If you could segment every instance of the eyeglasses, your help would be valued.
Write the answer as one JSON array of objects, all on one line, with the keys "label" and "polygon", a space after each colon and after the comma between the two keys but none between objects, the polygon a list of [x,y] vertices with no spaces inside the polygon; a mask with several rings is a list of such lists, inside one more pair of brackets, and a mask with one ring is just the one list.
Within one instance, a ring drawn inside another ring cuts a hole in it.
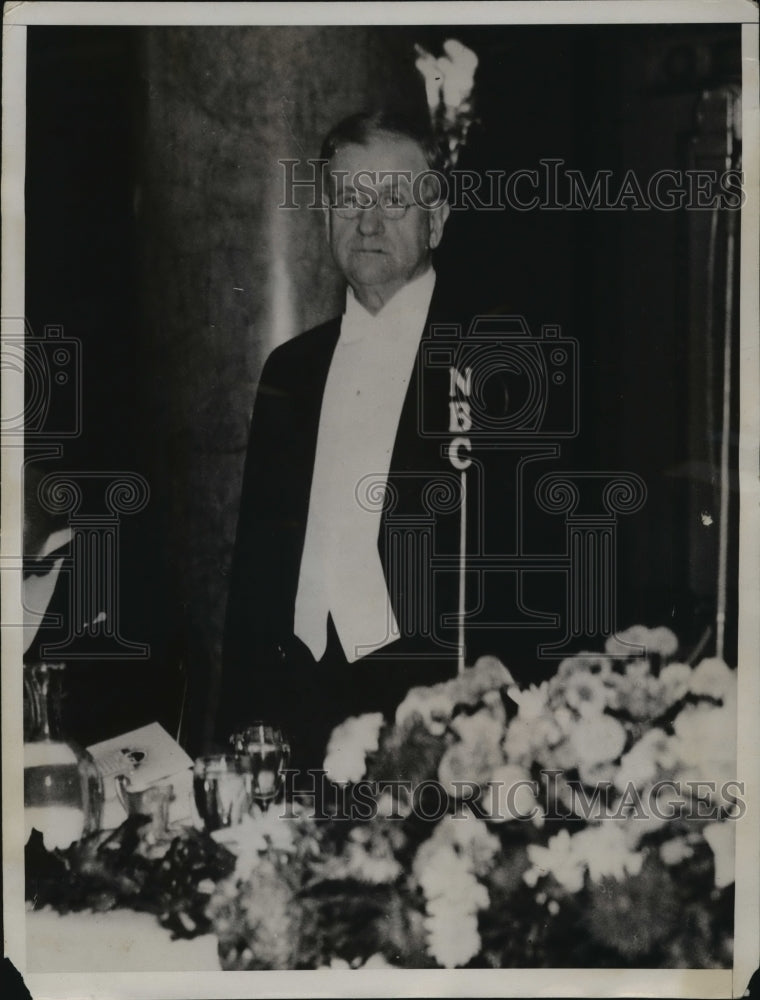
[{"label": "eyeglasses", "polygon": [[357,218],[363,211],[375,208],[378,209],[383,218],[392,219],[399,219],[403,217],[411,206],[411,202],[406,200],[394,192],[385,192],[375,196],[366,191],[360,195],[356,193],[343,195],[339,202],[332,204],[332,209],[338,217],[346,219]]}]

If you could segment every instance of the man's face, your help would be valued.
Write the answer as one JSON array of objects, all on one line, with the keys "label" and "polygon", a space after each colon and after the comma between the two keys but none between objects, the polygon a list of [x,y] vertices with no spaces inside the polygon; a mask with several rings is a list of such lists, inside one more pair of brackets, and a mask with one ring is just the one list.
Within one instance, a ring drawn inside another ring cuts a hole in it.
[{"label": "man's face", "polygon": [[[339,149],[329,163],[331,207],[327,210],[328,241],[335,261],[361,302],[370,299],[379,307],[403,286],[426,271],[430,265],[432,250],[439,244],[448,212],[448,204],[426,209],[415,178],[429,170],[422,151],[413,140],[381,133],[364,146],[351,144]],[[335,204],[354,207],[355,217],[345,218]]]}]

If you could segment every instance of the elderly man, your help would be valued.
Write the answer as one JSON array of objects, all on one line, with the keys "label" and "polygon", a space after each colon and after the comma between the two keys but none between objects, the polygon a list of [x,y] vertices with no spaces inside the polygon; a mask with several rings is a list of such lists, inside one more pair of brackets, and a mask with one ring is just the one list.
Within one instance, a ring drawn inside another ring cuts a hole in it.
[{"label": "elderly man", "polygon": [[320,767],[330,728],[349,715],[371,710],[390,712],[411,686],[450,678],[456,671],[459,519],[457,478],[442,443],[449,421],[449,367],[426,363],[425,346],[443,325],[450,329],[461,317],[437,283],[431,255],[441,241],[450,209],[435,182],[436,144],[396,116],[360,114],[339,123],[326,138],[322,153],[328,169],[326,228],[329,250],[347,282],[345,313],[275,349],[264,367],[254,408],[228,605],[222,695],[217,730],[221,737],[237,723],[264,716],[288,729],[300,767]]}]

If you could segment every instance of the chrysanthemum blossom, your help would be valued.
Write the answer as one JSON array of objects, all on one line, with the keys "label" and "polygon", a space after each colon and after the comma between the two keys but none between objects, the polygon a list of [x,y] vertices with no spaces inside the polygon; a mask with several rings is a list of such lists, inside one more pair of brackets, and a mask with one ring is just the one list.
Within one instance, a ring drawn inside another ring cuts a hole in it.
[{"label": "chrysanthemum blossom", "polygon": [[642,625],[634,625],[615,636],[611,636],[606,642],[605,649],[608,654],[616,657],[642,655],[636,652],[635,647],[643,647],[643,655],[658,655],[663,659],[667,659],[675,654],[678,648],[678,640],[674,633],[666,627],[662,626],[652,629]]},{"label": "chrysanthemum blossom", "polygon": [[324,769],[332,781],[341,784],[358,781],[365,775],[367,754],[378,749],[380,729],[383,723],[383,715],[379,713],[371,713],[356,717],[351,717],[334,729],[328,743],[324,765]]},{"label": "chrysanthemum blossom", "polygon": [[594,826],[590,826],[571,837],[572,847],[576,856],[587,868],[592,882],[599,882],[605,877],[611,877],[622,882],[628,875],[635,875],[640,872],[644,858],[643,853],[629,850],[623,824],[612,821],[606,821]]},{"label": "chrysanthemum blossom", "polygon": [[660,696],[666,708],[685,696],[689,690],[693,670],[687,663],[673,662],[664,666],[659,673]]},{"label": "chrysanthemum blossom", "polygon": [[736,686],[736,672],[731,670],[723,660],[716,658],[709,658],[701,661],[691,673],[689,688],[690,692],[699,696],[706,696],[721,701],[733,694]]},{"label": "chrysanthemum blossom", "polygon": [[614,761],[623,751],[626,740],[626,732],[622,725],[615,719],[608,715],[599,715],[589,719],[583,719],[574,725],[570,734],[571,746],[576,756],[577,761],[590,765]]},{"label": "chrysanthemum blossom", "polygon": [[524,873],[524,879],[529,886],[535,886],[538,878],[551,874],[568,892],[577,893],[584,887],[585,866],[567,830],[561,830],[558,834],[549,839],[547,847],[536,845],[528,845],[527,852],[532,867]]},{"label": "chrysanthemum blossom", "polygon": [[534,819],[540,810],[536,795],[538,790],[536,782],[531,780],[528,771],[524,768],[514,764],[508,764],[496,769],[493,773],[490,782],[486,785],[478,804],[491,822],[506,822],[518,819]]}]

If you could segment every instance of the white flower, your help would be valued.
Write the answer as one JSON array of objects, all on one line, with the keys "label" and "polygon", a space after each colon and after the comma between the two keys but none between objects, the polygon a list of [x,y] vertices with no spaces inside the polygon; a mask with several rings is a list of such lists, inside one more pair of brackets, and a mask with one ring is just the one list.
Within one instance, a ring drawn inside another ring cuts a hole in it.
[{"label": "white flower", "polygon": [[258,865],[262,856],[270,846],[286,853],[293,853],[296,848],[295,837],[296,833],[294,820],[289,815],[280,815],[279,810],[273,805],[268,812],[255,811],[252,815],[245,815],[239,825],[214,831],[211,836],[219,843],[228,844],[237,858],[235,872],[237,878],[247,879]]},{"label": "white flower", "polygon": [[350,842],[346,849],[346,875],[366,883],[376,885],[391,883],[395,881],[401,872],[401,866],[389,851],[386,855],[369,853],[360,843]]},{"label": "white flower", "polygon": [[525,872],[523,878],[530,887],[534,886],[538,878],[551,873],[560,884],[570,892],[578,892],[583,888],[585,869],[584,861],[579,857],[568,831],[562,830],[549,840],[546,848],[533,844],[527,847],[527,854],[532,867]]},{"label": "white flower", "polygon": [[643,854],[629,850],[623,825],[607,820],[596,826],[588,827],[572,837],[572,847],[576,855],[587,867],[592,881],[599,882],[604,876],[610,876],[621,882],[627,875],[634,875],[640,872],[644,858]]},{"label": "white flower", "polygon": [[575,722],[572,712],[566,707],[562,706],[555,711],[553,717],[556,724],[563,736],[569,735],[575,726]]},{"label": "white flower", "polygon": [[605,643],[605,650],[607,654],[616,657],[625,657],[640,656],[642,651],[635,647],[642,647],[646,654],[646,640],[650,630],[644,626],[634,625],[617,635],[610,636]]},{"label": "white flower", "polygon": [[504,735],[504,729],[505,717],[503,713],[503,707],[500,702],[501,718],[498,712],[491,709],[484,709],[469,715],[462,713],[458,715],[452,720],[451,728],[458,736],[462,743],[472,746],[487,744],[498,746]]},{"label": "white flower", "polygon": [[646,819],[637,819],[630,827],[632,831],[637,831],[639,838],[646,833],[658,828],[671,820],[681,818],[688,815],[687,811],[690,807],[690,800],[680,781],[672,781],[667,780],[661,784],[656,783],[643,790],[640,797],[646,813]]},{"label": "white flower", "polygon": [[384,790],[377,800],[377,816],[380,818],[406,818],[412,811],[412,805],[409,799],[408,793],[394,795],[388,790]]},{"label": "white flower", "polygon": [[534,719],[545,713],[548,695],[548,682],[543,682],[540,686],[532,685],[528,688],[523,690],[516,687],[510,688],[510,697],[519,705],[518,716],[523,719]]},{"label": "white flower", "polygon": [[722,776],[709,771],[724,770],[726,765],[730,767],[735,766],[736,750],[736,719],[732,708],[722,707],[714,707],[703,703],[698,705],[689,705],[680,712],[674,722],[675,739],[673,748],[682,764],[703,767],[705,779],[717,780]]},{"label": "white flower", "polygon": [[445,731],[457,705],[475,706],[485,701],[492,709],[497,700],[486,698],[489,692],[505,690],[514,686],[514,680],[505,666],[495,656],[481,656],[474,665],[452,680],[427,687],[412,688],[397,709],[395,719],[397,727],[405,728],[419,718],[433,735],[440,735]]},{"label": "white flower", "polygon": [[589,651],[582,651],[561,661],[555,676],[550,683],[550,687],[560,687],[566,680],[577,672],[590,673],[605,680],[611,675],[612,671],[611,661],[606,655]]},{"label": "white flower", "polygon": [[357,968],[373,969],[395,968],[394,964],[388,962],[383,954],[378,952],[371,956],[361,965]]},{"label": "white flower", "polygon": [[379,745],[379,733],[383,723],[383,713],[371,713],[356,717],[351,717],[334,729],[328,743],[324,764],[324,768],[331,780],[339,784],[359,781],[365,774],[367,753],[377,750]]},{"label": "white flower", "polygon": [[351,967],[347,961],[338,957],[333,957],[330,961],[329,966],[320,966],[319,969],[342,970],[349,970]]},{"label": "white flower", "polygon": [[534,865],[523,873],[523,879],[529,887],[534,888],[537,883],[539,878],[548,874],[548,870],[543,870]]},{"label": "white flower", "polygon": [[474,76],[478,63],[478,58],[476,54],[456,39],[448,39],[442,45],[445,55],[437,60],[443,76],[442,93],[442,98],[445,105],[450,108],[459,108],[471,95],[474,82]]},{"label": "white flower", "polygon": [[608,697],[608,690],[600,677],[587,671],[577,671],[567,680],[565,688],[565,699],[568,705],[585,717],[590,717],[601,714],[607,705]]},{"label": "white flower", "polygon": [[447,840],[464,849],[470,851],[474,848],[487,848],[492,855],[499,849],[499,840],[489,832],[483,821],[479,819],[471,809],[463,808],[458,815],[447,815],[436,828],[435,837]]},{"label": "white flower", "polygon": [[597,715],[574,724],[570,733],[570,741],[578,762],[590,765],[613,761],[622,753],[626,740],[626,732],[622,725],[615,719],[607,715]]},{"label": "white flower", "polygon": [[508,669],[495,655],[483,655],[478,658],[473,666],[467,669],[464,673],[448,683],[457,693],[457,700],[464,701],[474,704],[490,691],[510,688],[515,684],[514,679]]},{"label": "white flower", "polygon": [[662,687],[658,678],[651,673],[651,665],[647,659],[638,659],[628,663],[618,685],[617,699],[617,707],[624,709],[636,719],[642,720],[654,718],[661,713],[664,707],[662,696]]},{"label": "white flower", "polygon": [[[470,809],[464,808],[456,816],[448,815],[437,825],[432,836],[420,846],[414,861],[414,871],[418,880],[436,878],[438,874],[445,871],[446,866],[453,863],[448,851],[453,851],[455,857],[464,871],[484,875],[500,846],[498,838],[491,834],[483,821],[475,816]],[[429,895],[436,895],[432,882],[428,883]]]},{"label": "white flower", "polygon": [[534,718],[524,718],[520,712],[508,725],[503,744],[504,754],[509,761],[522,763],[528,766],[534,761],[544,762],[551,749],[562,742],[564,734],[556,719],[556,713],[552,713],[547,709],[544,714]]},{"label": "white flower", "polygon": [[[506,713],[500,690],[495,689],[485,692],[482,696],[481,700],[484,707],[488,709],[494,717],[498,717],[502,722],[506,722]],[[507,690],[507,695],[516,690],[520,690],[515,685],[511,685]]]},{"label": "white flower", "polygon": [[531,780],[527,770],[511,763],[496,769],[493,773],[490,781],[484,789],[478,804],[491,822],[505,822],[517,819],[533,819],[539,809],[536,796],[538,792],[537,782]]},{"label": "white flower", "polygon": [[683,697],[688,691],[692,673],[692,668],[688,664],[673,662],[664,666],[659,672],[660,695],[666,707],[670,706]]},{"label": "white flower", "polygon": [[682,837],[676,837],[661,843],[659,850],[659,855],[664,864],[670,866],[677,864],[693,855],[694,851],[690,844]]},{"label": "white flower", "polygon": [[723,660],[716,658],[709,658],[702,661],[692,672],[689,689],[693,694],[707,696],[721,701],[734,692],[736,681],[735,671],[731,670]]},{"label": "white flower", "polygon": [[659,762],[667,757],[669,738],[665,732],[656,727],[645,732],[642,737],[623,757],[614,780],[615,785],[620,791],[632,784],[639,788],[654,780],[657,775]]},{"label": "white flower", "polygon": [[464,965],[480,951],[481,943],[478,931],[477,915],[462,912],[453,904],[447,911],[425,917],[425,924],[428,940],[428,950],[437,963],[446,968],[453,968]]},{"label": "white flower", "polygon": [[585,786],[594,787],[598,785],[612,785],[617,770],[616,766],[613,762],[589,763],[584,761],[580,761],[577,766],[578,773],[581,781]]},{"label": "white flower", "polygon": [[[451,866],[449,858],[449,869],[450,883],[445,889],[439,890],[436,895],[428,897],[427,904],[427,910],[432,916],[448,912],[452,907],[461,913],[475,913],[477,910],[487,908],[489,901],[487,890],[467,868],[463,863]],[[441,851],[441,858],[446,857],[447,852]]]},{"label": "white flower", "polygon": [[[624,828],[627,845],[634,850],[638,848],[641,841],[645,836],[659,830],[667,823],[667,819],[658,816],[650,810],[643,816],[634,813],[626,816]],[[650,792],[649,796],[642,795],[641,800],[646,810],[648,801],[654,801],[654,797]]]},{"label": "white flower", "polygon": [[428,950],[438,963],[449,968],[466,964],[481,949],[477,927],[477,911],[489,907],[488,891],[475,875],[485,873],[499,844],[499,840],[489,833],[484,823],[471,814],[465,813],[463,820],[448,816],[436,828],[432,836],[419,847],[413,863],[413,872],[426,897],[426,913],[425,923],[428,939]]},{"label": "white flower", "polygon": [[678,641],[674,633],[666,627],[651,629],[641,625],[635,625],[616,636],[612,636],[606,641],[605,648],[606,652],[613,656],[637,656],[642,655],[632,647],[640,646],[644,648],[644,655],[657,654],[664,659],[674,655],[678,647]]},{"label": "white flower", "polygon": [[433,112],[442,101],[447,108],[458,109],[471,96],[478,59],[476,54],[456,39],[448,39],[443,44],[444,55],[437,58],[418,44],[415,47],[418,57],[415,64],[425,81],[428,105]]},{"label": "white flower", "polygon": [[442,684],[431,688],[420,687],[411,689],[396,710],[395,722],[398,727],[402,728],[418,716],[432,735],[442,735],[445,731],[455,706],[455,700],[451,691]]},{"label": "white flower", "polygon": [[649,660],[642,658],[637,658],[626,664],[625,671],[625,675],[635,684],[643,684],[650,675],[650,665]]},{"label": "white flower", "polygon": [[714,855],[715,875],[715,886],[720,889],[733,883],[735,879],[735,830],[732,824],[727,822],[719,822],[706,825],[702,832]]},{"label": "white flower", "polygon": [[433,111],[437,108],[441,100],[441,95],[443,75],[438,65],[438,60],[429,52],[419,45],[415,45],[417,56],[415,66],[423,77],[425,83],[428,107]]},{"label": "white flower", "polygon": [[660,626],[650,630],[648,645],[650,653],[658,653],[664,660],[675,654],[678,648],[678,640],[675,634],[671,630],[664,626]]}]

